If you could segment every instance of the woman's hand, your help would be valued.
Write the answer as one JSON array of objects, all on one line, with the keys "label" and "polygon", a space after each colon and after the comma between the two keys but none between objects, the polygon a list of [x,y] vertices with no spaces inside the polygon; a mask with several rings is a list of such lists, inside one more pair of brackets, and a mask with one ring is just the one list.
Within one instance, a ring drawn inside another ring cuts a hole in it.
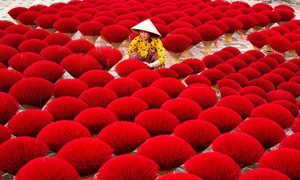
[{"label": "woman's hand", "polygon": [[153,62],[148,65],[151,69],[160,67],[161,66],[163,65],[157,60]]},{"label": "woman's hand", "polygon": [[151,67],[151,63],[150,63],[143,61],[144,65],[145,63],[150,69]]},{"label": "woman's hand", "polygon": [[129,59],[129,55],[125,55],[125,57],[124,55],[122,60]]}]

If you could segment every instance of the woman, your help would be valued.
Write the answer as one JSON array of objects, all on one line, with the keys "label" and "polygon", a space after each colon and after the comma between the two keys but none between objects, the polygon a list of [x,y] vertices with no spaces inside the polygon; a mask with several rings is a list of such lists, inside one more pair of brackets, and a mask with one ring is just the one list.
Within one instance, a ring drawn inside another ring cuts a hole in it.
[{"label": "woman", "polygon": [[150,68],[157,68],[164,65],[164,63],[166,60],[166,53],[163,47],[163,45],[159,37],[161,36],[160,34],[153,24],[150,19],[149,19],[142,22],[131,28],[132,31],[138,32],[139,35],[133,39],[129,46],[129,48],[126,54],[125,59],[129,58],[132,59],[137,59],[142,61],[147,64]]}]

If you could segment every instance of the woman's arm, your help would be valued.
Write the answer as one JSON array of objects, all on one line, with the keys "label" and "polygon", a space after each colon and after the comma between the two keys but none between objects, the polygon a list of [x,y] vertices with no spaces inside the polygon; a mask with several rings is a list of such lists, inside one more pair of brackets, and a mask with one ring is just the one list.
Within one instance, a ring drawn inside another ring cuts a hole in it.
[{"label": "woman's arm", "polygon": [[157,51],[158,59],[158,60],[155,61],[147,65],[151,68],[155,68],[159,67],[164,64],[164,63],[166,60],[166,53],[162,43],[160,39],[159,38],[155,39],[156,51]]},{"label": "woman's arm", "polygon": [[156,47],[158,55],[158,60],[161,64],[165,64],[164,63],[166,60],[166,53],[162,43],[160,39],[158,38],[157,37]]},{"label": "woman's arm", "polygon": [[137,51],[137,45],[139,38],[138,36],[136,37],[132,40],[130,44],[127,52],[126,53],[127,57],[128,56],[133,52]]}]

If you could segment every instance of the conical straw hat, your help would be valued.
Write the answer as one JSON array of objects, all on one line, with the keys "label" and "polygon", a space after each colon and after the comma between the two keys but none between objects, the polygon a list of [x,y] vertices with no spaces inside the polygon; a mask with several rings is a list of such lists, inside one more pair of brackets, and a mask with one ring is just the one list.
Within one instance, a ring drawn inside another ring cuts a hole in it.
[{"label": "conical straw hat", "polygon": [[154,25],[151,21],[152,20],[148,19],[136,25],[131,28],[132,31],[140,31],[138,30],[149,32],[155,34],[159,36],[161,36],[161,35],[158,31]]}]

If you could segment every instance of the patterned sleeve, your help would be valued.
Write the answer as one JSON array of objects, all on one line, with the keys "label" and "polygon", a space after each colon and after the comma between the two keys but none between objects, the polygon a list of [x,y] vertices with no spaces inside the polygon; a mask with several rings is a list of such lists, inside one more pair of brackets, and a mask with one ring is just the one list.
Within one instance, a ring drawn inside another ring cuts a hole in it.
[{"label": "patterned sleeve", "polygon": [[127,52],[126,51],[126,55],[129,55],[133,52],[137,51],[138,36],[134,38],[131,42],[129,46],[129,48]]},{"label": "patterned sleeve", "polygon": [[162,65],[166,60],[166,53],[162,43],[160,39],[158,37],[157,39],[157,44],[156,42],[157,46],[158,60]]}]

